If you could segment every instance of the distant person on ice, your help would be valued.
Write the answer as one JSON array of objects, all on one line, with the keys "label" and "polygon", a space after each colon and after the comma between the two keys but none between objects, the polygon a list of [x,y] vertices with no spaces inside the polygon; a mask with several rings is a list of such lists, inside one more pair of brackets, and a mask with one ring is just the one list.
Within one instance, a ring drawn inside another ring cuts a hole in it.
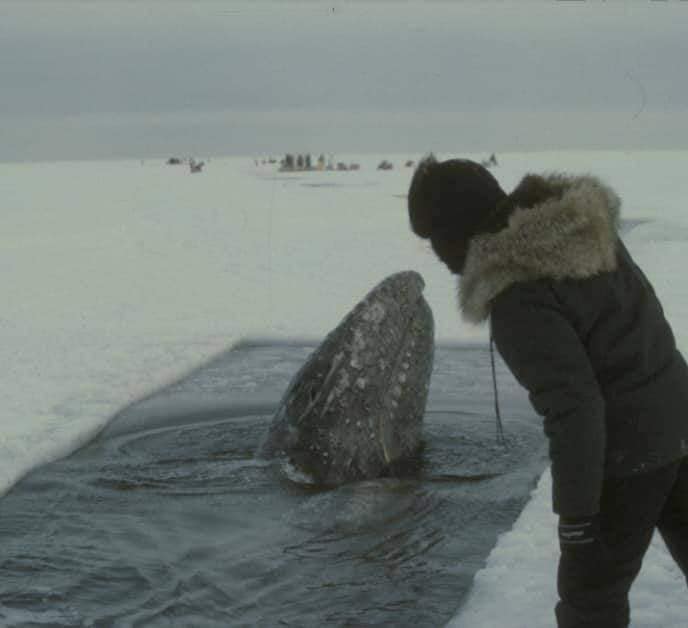
[{"label": "distant person on ice", "polygon": [[652,287],[618,236],[620,198],[594,176],[527,175],[508,196],[484,166],[465,160],[436,161],[431,155],[418,164],[410,185],[408,204],[411,227],[419,237],[428,238],[436,255],[459,280],[460,307],[464,318],[476,324],[489,319],[494,343],[517,380],[529,391],[531,403],[544,420],[544,431],[549,438],[554,512],[558,514],[560,550],[556,615],[559,628],[622,628],[630,624],[628,593],[656,527],[685,576],[688,570],[688,369]]}]

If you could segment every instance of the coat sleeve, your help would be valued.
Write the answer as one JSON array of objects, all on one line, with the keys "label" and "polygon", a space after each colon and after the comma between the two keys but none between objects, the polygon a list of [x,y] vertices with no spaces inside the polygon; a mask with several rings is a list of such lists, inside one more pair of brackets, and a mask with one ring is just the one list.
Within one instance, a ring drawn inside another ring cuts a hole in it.
[{"label": "coat sleeve", "polygon": [[562,311],[555,294],[547,282],[538,281],[515,284],[496,297],[492,304],[491,317],[492,332],[497,348],[518,382],[528,390],[532,406],[544,419],[544,431],[548,438],[553,482],[553,510],[563,517],[584,517],[598,514],[604,473],[606,430],[604,399],[585,348],[573,326]]}]

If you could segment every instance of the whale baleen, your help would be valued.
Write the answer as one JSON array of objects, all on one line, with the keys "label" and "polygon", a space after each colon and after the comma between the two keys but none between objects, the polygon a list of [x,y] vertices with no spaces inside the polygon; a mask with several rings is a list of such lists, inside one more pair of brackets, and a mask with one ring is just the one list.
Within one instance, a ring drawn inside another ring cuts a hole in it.
[{"label": "whale baleen", "polygon": [[286,457],[296,469],[305,474],[316,484],[335,486],[348,482],[387,476],[404,461],[413,459],[421,446],[422,426],[434,356],[434,324],[431,310],[423,296],[424,281],[416,271],[404,271],[389,276],[372,289],[345,317],[310,356],[291,382],[279,405],[268,433],[259,451],[260,457]]}]

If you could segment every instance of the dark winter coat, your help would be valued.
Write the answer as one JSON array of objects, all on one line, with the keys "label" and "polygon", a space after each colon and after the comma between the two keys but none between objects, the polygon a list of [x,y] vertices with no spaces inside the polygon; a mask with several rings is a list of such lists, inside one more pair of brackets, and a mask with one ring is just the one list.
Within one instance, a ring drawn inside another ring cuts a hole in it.
[{"label": "dark winter coat", "polygon": [[529,391],[532,405],[544,418],[544,426],[550,445],[554,511],[567,518],[597,514],[603,477],[637,475],[688,455],[688,370],[651,285],[634,262],[617,234],[620,200],[614,192],[594,177],[528,176],[522,181],[501,209],[503,223],[499,228],[472,238],[460,287],[460,302],[464,318],[477,323],[490,317],[496,347],[519,382]]}]

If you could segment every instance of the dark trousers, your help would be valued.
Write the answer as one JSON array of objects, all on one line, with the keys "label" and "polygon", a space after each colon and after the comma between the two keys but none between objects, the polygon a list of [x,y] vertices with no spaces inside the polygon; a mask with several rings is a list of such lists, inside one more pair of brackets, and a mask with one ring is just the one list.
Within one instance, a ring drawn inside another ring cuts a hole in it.
[{"label": "dark trousers", "polygon": [[606,480],[603,489],[600,516],[600,541],[571,550],[562,551],[558,572],[558,588],[560,600],[555,609],[559,628],[626,628],[630,620],[628,594],[632,583],[639,573],[643,557],[649,545],[655,528],[659,530],[672,556],[688,578],[688,458],[648,473],[627,478],[614,478]]}]

